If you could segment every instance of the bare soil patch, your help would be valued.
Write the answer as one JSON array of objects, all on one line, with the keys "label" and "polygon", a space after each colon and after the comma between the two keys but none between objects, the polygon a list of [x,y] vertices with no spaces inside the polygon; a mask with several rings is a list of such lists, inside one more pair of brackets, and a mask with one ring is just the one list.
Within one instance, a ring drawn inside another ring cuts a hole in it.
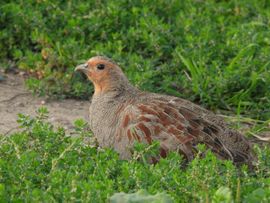
[{"label": "bare soil patch", "polygon": [[61,126],[70,131],[73,127],[73,122],[77,119],[81,119],[88,120],[88,115],[89,101],[80,101],[71,99],[59,100],[53,100],[43,97],[38,97],[34,95],[25,88],[24,81],[23,77],[18,74],[7,74],[1,73],[0,88],[0,134],[6,134],[18,130],[19,126],[17,122],[19,112],[20,113],[33,116],[36,115],[36,111],[39,107],[44,106],[50,111],[48,121],[57,126]]}]

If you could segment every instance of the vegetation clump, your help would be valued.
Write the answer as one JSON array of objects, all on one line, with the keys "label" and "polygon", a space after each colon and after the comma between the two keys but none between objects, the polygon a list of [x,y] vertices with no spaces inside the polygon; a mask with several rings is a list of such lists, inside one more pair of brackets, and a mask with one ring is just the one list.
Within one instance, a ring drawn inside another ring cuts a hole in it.
[{"label": "vegetation clump", "polygon": [[[154,143],[152,147],[146,147],[141,144],[136,145],[133,159],[128,161],[120,160],[116,152],[109,149],[100,149],[92,142],[86,142],[92,135],[85,128],[86,123],[81,120],[75,121],[76,130],[71,137],[61,128],[56,129],[46,121],[47,110],[43,108],[38,110],[38,116],[34,118],[20,114],[18,121],[23,131],[7,136],[2,136],[0,142],[0,202],[8,201],[15,202],[19,201],[34,202],[103,202],[109,199],[116,201],[120,195],[131,202],[132,198],[150,200],[159,197],[165,201],[186,202],[233,202],[270,202],[270,147],[257,147],[256,150],[259,157],[258,165],[253,172],[249,172],[246,166],[237,169],[230,161],[222,161],[218,159],[209,151],[205,151],[204,145],[199,147],[200,151],[197,157],[185,168],[181,168],[182,158],[176,153],[172,153],[166,158],[160,160],[156,165],[151,165],[146,161],[148,156],[156,153],[158,145]],[[151,193],[142,192],[136,192],[143,189]],[[205,153],[205,158],[201,158],[200,153]],[[127,195],[123,193],[136,193],[132,195]],[[119,194],[114,193],[124,192]]]}]

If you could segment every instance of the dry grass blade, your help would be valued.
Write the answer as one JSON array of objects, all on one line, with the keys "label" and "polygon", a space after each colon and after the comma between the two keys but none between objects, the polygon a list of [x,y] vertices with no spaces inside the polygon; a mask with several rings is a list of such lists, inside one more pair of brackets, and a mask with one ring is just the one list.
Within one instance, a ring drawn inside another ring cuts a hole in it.
[{"label": "dry grass blade", "polygon": [[247,132],[250,134],[255,137],[261,141],[268,142],[270,143],[270,132],[269,134],[264,136],[260,136],[252,132]]}]

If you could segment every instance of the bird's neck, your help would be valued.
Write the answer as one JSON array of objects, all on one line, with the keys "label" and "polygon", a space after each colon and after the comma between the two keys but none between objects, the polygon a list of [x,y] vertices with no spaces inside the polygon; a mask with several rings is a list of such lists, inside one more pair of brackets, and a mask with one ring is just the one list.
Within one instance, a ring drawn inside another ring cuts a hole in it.
[{"label": "bird's neck", "polygon": [[106,80],[99,82],[94,82],[94,87],[95,89],[93,97],[101,97],[105,96],[106,97],[111,96],[113,97],[122,94],[132,94],[138,91],[138,89],[133,86],[126,78],[122,78],[124,79],[110,80]]},{"label": "bird's neck", "polygon": [[134,87],[123,74],[118,74],[111,77],[109,77],[104,79],[100,81],[93,81],[94,87],[95,87],[95,91],[93,96],[100,96],[117,95],[125,93],[129,94],[138,91],[137,88]]}]

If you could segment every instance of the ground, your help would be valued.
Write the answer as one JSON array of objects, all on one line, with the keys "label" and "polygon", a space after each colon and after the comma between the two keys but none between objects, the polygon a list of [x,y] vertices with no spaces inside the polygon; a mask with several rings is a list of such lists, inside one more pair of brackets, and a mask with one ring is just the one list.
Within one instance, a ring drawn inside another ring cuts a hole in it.
[{"label": "ground", "polygon": [[88,119],[88,115],[89,101],[81,101],[69,99],[61,100],[53,100],[46,98],[42,97],[38,97],[29,92],[24,85],[24,81],[23,77],[19,74],[7,74],[1,73],[4,79],[0,81],[0,134],[6,134],[17,131],[19,126],[16,121],[19,113],[34,116],[35,112],[39,107],[44,106],[48,109],[50,113],[49,122],[53,123],[56,126],[61,126],[68,130],[73,128],[73,122],[77,119],[81,118],[87,121]]}]

